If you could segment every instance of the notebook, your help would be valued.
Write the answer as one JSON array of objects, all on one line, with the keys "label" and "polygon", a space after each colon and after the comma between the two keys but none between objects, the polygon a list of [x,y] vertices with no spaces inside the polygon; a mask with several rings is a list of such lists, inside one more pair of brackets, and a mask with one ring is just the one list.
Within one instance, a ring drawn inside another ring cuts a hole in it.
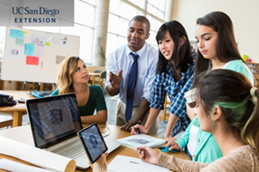
[{"label": "notebook", "polygon": [[[50,151],[70,158],[75,159],[78,169],[85,169],[89,167],[88,163],[89,161],[81,142],[78,136],[77,137],[77,132],[82,129],[82,125],[75,94],[74,93],[61,95],[27,100],[26,103],[27,112],[29,117],[33,138],[34,143],[36,147]],[[111,152],[117,148],[122,144],[118,142],[113,140],[104,139],[108,148],[107,152]]]}]

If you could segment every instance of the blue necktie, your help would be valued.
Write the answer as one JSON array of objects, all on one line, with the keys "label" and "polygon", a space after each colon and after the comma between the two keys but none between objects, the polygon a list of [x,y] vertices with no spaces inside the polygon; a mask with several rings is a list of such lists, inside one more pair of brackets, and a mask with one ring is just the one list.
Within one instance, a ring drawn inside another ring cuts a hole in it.
[{"label": "blue necktie", "polygon": [[137,61],[139,56],[137,54],[129,53],[133,56],[134,60],[133,64],[132,64],[128,78],[127,92],[126,109],[125,114],[126,122],[128,122],[131,118],[133,104],[134,96],[134,91],[136,83],[138,70],[138,66]]}]

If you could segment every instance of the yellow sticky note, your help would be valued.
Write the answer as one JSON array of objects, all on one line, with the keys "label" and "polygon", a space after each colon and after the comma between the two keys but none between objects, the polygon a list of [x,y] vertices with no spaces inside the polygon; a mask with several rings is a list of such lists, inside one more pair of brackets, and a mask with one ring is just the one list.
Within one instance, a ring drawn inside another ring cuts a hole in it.
[{"label": "yellow sticky note", "polygon": [[46,46],[50,46],[50,43],[48,42],[45,43]]},{"label": "yellow sticky note", "polygon": [[243,60],[246,62],[248,58],[248,55],[243,55]]},{"label": "yellow sticky note", "polygon": [[23,33],[28,33],[26,31],[22,30]]}]

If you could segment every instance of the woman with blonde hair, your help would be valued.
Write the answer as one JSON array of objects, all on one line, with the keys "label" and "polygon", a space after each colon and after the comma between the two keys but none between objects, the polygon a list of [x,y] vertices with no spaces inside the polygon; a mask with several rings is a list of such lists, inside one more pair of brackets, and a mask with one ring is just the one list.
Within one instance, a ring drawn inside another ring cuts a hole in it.
[{"label": "woman with blonde hair", "polygon": [[[79,110],[81,117],[82,123],[106,123],[107,119],[107,109],[103,91],[99,85],[88,85],[89,78],[88,71],[86,66],[82,59],[73,56],[67,58],[62,61],[59,67],[58,76],[58,88],[50,95],[59,95],[69,93],[75,93],[76,95]],[[96,115],[93,115],[96,109]]]}]

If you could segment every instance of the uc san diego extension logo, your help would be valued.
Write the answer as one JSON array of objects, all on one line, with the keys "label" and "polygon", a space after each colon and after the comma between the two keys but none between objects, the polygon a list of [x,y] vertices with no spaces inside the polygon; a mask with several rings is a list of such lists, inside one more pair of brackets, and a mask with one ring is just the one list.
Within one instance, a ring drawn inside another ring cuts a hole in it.
[{"label": "uc san diego extension logo", "polygon": [[57,17],[60,13],[61,12],[57,9],[49,9],[46,7],[40,7],[36,9],[32,9],[29,7],[12,7],[11,12],[13,18],[13,22],[18,24],[35,23],[56,23],[57,21]]},{"label": "uc san diego extension logo", "polygon": [[0,26],[17,26],[15,27],[32,26],[42,27],[49,26],[74,26],[74,4],[75,6],[74,0],[0,0]]}]

